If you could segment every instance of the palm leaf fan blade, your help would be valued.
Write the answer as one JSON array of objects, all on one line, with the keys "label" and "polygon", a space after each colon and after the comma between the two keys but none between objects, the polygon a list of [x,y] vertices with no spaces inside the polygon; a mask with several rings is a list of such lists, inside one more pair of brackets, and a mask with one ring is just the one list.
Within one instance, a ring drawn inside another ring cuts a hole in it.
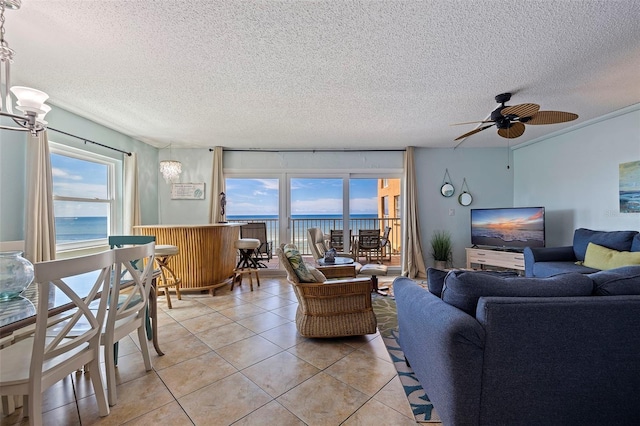
[{"label": "palm leaf fan blade", "polygon": [[501,114],[505,116],[510,115],[514,115],[518,117],[528,117],[532,116],[538,112],[540,107],[538,104],[528,103],[524,103],[526,104],[522,104],[511,106],[506,107],[501,110]]},{"label": "palm leaf fan blade", "polygon": [[530,120],[525,123],[535,125],[553,124],[565,122],[572,121],[578,118],[578,115],[573,113],[560,111],[540,111],[533,115]]},{"label": "palm leaf fan blade", "polygon": [[455,140],[456,141],[462,139],[463,139],[479,132],[493,126],[495,124],[491,124],[491,125],[484,126],[473,130],[462,135],[453,140]]},{"label": "palm leaf fan blade", "polygon": [[498,129],[498,134],[503,137],[511,139],[512,138],[516,138],[520,136],[524,133],[525,129],[525,125],[519,122],[517,122],[512,124],[509,128]]}]

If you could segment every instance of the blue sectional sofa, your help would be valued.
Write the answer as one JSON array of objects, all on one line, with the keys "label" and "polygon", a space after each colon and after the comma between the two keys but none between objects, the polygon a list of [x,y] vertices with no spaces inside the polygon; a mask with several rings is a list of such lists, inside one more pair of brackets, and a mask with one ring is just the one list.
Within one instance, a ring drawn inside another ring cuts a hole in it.
[{"label": "blue sectional sofa", "polygon": [[569,273],[547,278],[530,278],[485,271],[450,271],[444,278],[444,284],[431,281],[436,274],[430,274],[429,291],[409,278],[398,277],[393,284],[397,305],[400,347],[445,425],[640,425],[640,265],[590,274]]},{"label": "blue sectional sofa", "polygon": [[525,270],[525,277],[549,277],[557,274],[570,272],[587,273],[597,272],[599,269],[587,267],[581,264],[585,259],[587,248],[590,242],[613,250],[620,251],[640,252],[640,233],[636,231],[596,231],[583,228],[575,229],[572,246],[537,248],[526,247],[524,250]]}]

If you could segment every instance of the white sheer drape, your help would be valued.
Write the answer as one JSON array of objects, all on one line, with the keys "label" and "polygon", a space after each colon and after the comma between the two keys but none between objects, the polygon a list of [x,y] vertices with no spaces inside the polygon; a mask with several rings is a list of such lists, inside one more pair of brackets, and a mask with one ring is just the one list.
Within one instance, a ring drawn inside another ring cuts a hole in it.
[{"label": "white sheer drape", "polygon": [[52,174],[47,132],[42,130],[37,136],[27,135],[27,198],[25,224],[25,257],[32,262],[55,260],[55,224],[52,182]]},{"label": "white sheer drape", "polygon": [[414,155],[414,147],[407,147],[405,154],[404,169],[404,208],[405,216],[403,221],[405,225],[403,229],[403,244],[402,275],[410,278],[421,277],[426,277],[426,268],[422,251],[419,221],[417,185],[415,174]]},{"label": "white sheer drape", "polygon": [[222,203],[227,202],[222,200],[221,193],[226,193],[223,169],[223,147],[218,146],[214,148],[213,155],[213,163],[211,185],[210,210],[209,216],[210,223],[218,223],[226,221],[226,211],[222,212]]},{"label": "white sheer drape", "polygon": [[124,207],[123,218],[123,234],[133,235],[133,226],[141,225],[141,216],[138,177],[137,155],[134,151],[130,156],[125,154],[124,159],[124,186],[123,203]]}]

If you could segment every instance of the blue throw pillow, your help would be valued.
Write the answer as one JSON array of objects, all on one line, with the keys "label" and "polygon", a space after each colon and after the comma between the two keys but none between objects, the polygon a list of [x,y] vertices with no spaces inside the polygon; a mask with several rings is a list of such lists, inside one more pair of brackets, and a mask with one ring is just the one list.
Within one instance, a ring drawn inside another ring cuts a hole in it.
[{"label": "blue throw pillow", "polygon": [[591,296],[593,289],[593,281],[586,275],[575,273],[561,274],[546,278],[531,278],[480,271],[452,271],[446,276],[442,295],[443,301],[460,309],[474,317],[479,297],[491,296],[514,297],[557,297],[580,296]]},{"label": "blue throw pillow", "polygon": [[574,235],[573,246],[575,256],[578,261],[584,261],[587,248],[589,242],[618,251],[630,251],[633,240],[638,231],[596,231],[583,228],[575,229]]},{"label": "blue throw pillow", "polygon": [[437,297],[441,297],[441,295],[446,275],[449,273],[446,271],[430,267],[427,270],[427,280],[428,290]]},{"label": "blue throw pillow", "polygon": [[637,233],[633,240],[630,251],[633,252],[639,252],[640,250],[640,233]]},{"label": "blue throw pillow", "polygon": [[604,296],[623,295],[640,295],[640,266],[626,266],[624,267],[598,272],[587,275],[594,281],[594,295]]}]

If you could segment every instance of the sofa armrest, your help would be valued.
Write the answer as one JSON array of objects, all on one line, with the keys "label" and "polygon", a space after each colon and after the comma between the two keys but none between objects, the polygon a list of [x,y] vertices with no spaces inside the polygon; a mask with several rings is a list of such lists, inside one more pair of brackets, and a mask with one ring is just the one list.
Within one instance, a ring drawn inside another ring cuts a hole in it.
[{"label": "sofa armrest", "polygon": [[484,331],[475,318],[446,303],[408,278],[400,277],[395,280],[393,286],[397,305],[399,332],[399,343],[408,361],[441,418],[444,424],[464,425],[469,424],[478,425],[478,421],[482,374]]},{"label": "sofa armrest", "polygon": [[563,246],[561,247],[551,247],[545,248],[539,247],[535,248],[531,247],[525,247],[524,251],[525,269],[525,277],[534,277],[533,269],[536,262],[565,261],[576,262],[573,246]]}]

